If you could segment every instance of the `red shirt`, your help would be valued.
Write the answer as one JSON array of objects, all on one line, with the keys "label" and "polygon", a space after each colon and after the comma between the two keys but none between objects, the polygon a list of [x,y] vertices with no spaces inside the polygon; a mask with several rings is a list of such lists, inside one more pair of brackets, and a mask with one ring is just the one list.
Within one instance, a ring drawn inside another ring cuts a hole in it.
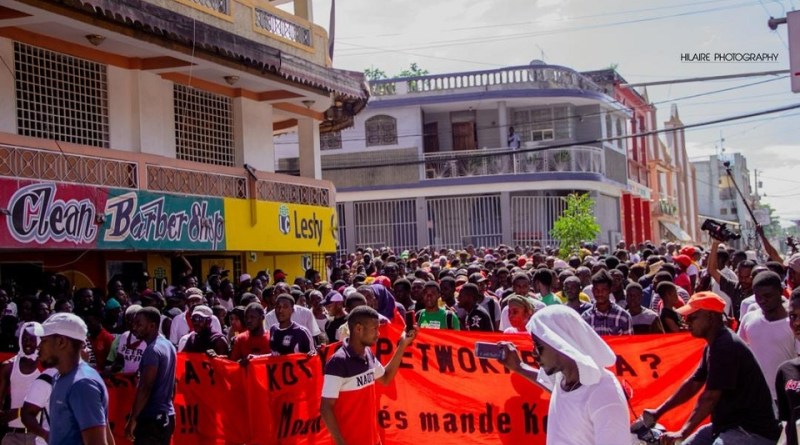
[{"label": "red shirt", "polygon": [[89,338],[92,349],[95,355],[97,369],[102,369],[104,368],[113,342],[115,338],[113,335],[103,328],[100,331],[94,338]]},{"label": "red shirt", "polygon": [[248,330],[235,337],[232,351],[230,356],[230,360],[237,361],[251,354],[261,355],[271,353],[269,334],[266,332],[261,336],[251,336],[250,331]]}]

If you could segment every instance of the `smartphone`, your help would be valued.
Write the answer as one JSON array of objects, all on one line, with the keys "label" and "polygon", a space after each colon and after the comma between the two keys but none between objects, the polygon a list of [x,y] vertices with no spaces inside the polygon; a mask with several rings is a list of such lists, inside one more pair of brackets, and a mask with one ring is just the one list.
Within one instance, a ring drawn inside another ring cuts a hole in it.
[{"label": "smartphone", "polygon": [[497,343],[479,342],[475,342],[475,354],[478,358],[489,359],[497,359],[501,360],[505,359],[506,349],[504,346]]}]

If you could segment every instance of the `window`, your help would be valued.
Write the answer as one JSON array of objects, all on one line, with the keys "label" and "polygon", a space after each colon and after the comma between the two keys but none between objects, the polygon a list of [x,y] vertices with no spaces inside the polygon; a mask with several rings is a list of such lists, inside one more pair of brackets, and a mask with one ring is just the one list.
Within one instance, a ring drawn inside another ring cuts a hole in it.
[{"label": "window", "polygon": [[557,107],[540,108],[514,111],[513,116],[513,125],[522,142],[530,142],[571,138],[571,123],[572,115],[570,106],[559,106]]},{"label": "window", "polygon": [[178,159],[210,164],[226,166],[235,166],[235,154],[233,140],[233,123],[232,100],[227,97],[210,93],[186,86],[175,84],[174,91],[176,149]]},{"label": "window", "polygon": [[370,118],[365,122],[366,138],[366,143],[367,147],[374,146],[393,145],[397,144],[397,128],[396,119],[387,115],[378,115]]},{"label": "window", "polygon": [[14,53],[17,119],[18,133],[22,135],[101,147],[109,147],[109,133],[107,83],[106,66],[93,62],[21,43],[14,42]]},{"label": "window", "polygon": [[606,139],[607,138],[613,137],[612,124],[612,118],[609,112],[606,112],[605,115]]},{"label": "window", "polygon": [[340,131],[330,132],[324,133],[320,135],[320,150],[325,150],[342,149],[342,140]]},{"label": "window", "polygon": [[728,211],[728,209],[727,208],[723,208],[720,210],[720,214],[723,215],[727,215]]},{"label": "window", "polygon": [[[625,122],[624,122],[623,118],[618,118],[616,121],[616,136],[620,137],[624,135],[623,127],[625,126]],[[616,145],[620,148],[624,150],[626,147],[626,139],[616,139]]]},{"label": "window", "polygon": [[737,208],[734,207],[730,209],[730,213],[733,214],[738,214],[738,212]]}]

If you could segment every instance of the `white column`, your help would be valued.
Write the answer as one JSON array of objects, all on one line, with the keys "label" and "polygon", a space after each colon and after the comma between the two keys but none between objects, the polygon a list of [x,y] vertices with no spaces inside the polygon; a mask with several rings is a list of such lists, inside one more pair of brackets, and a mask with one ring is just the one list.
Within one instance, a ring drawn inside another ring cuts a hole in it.
[{"label": "white column", "polygon": [[141,143],[140,152],[165,156],[171,158],[176,158],[175,127],[175,112],[173,92],[173,83],[163,79],[156,74],[145,72],[139,72],[139,91],[138,97],[139,121],[139,139]]},{"label": "white column", "polygon": [[311,118],[305,117],[299,117],[298,122],[299,161],[300,176],[317,179],[322,179],[321,167],[320,150],[319,122]]},{"label": "white column", "polygon": [[141,151],[140,126],[140,104],[139,71],[130,70],[109,65],[107,68],[108,96],[109,144],[111,149],[133,152]]},{"label": "white column", "polygon": [[[7,70],[3,68],[0,72],[0,131],[16,134],[18,130],[17,123],[17,119],[15,89],[15,83],[14,76]],[[0,39],[0,55],[13,69],[14,53],[14,45],[12,40],[8,39]]]},{"label": "white column", "polygon": [[508,117],[506,102],[504,101],[498,101],[498,123],[497,121],[499,135],[500,145],[501,146],[496,148],[507,148]]},{"label": "white column", "polygon": [[275,172],[275,154],[272,130],[273,126],[272,105],[241,97],[233,98],[234,130],[234,140],[236,156],[236,166],[247,164],[260,171]]}]

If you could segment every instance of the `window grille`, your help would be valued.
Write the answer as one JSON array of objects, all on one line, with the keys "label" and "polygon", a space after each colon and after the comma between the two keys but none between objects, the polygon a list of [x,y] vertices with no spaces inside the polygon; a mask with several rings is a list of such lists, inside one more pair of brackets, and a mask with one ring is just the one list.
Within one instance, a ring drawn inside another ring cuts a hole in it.
[{"label": "window grille", "polygon": [[356,239],[356,247],[371,247],[376,248],[391,247],[396,251],[418,248],[416,218],[416,201],[412,199],[399,199],[397,200],[375,201],[363,201],[354,203],[354,223]]},{"label": "window grille", "polygon": [[101,147],[109,147],[109,133],[107,79],[106,66],[93,62],[22,43],[15,41],[14,45],[17,121],[18,131],[21,135]]},{"label": "window grille", "polygon": [[176,151],[178,159],[210,164],[226,166],[235,166],[235,153],[233,139],[233,123],[232,100],[227,97],[210,93],[190,87],[176,84],[174,88],[174,96]]},{"label": "window grille", "polygon": [[522,142],[530,142],[569,138],[571,137],[571,126],[570,122],[572,113],[569,106],[552,107],[520,110],[513,112],[513,124],[516,131],[520,136]]},{"label": "window grille", "polygon": [[396,119],[387,115],[380,115],[369,118],[365,123],[367,144],[368,147],[372,146],[393,145],[397,145],[397,128]]},{"label": "window grille", "polygon": [[330,132],[324,133],[320,135],[320,150],[325,150],[342,149],[342,140],[340,131]]}]

